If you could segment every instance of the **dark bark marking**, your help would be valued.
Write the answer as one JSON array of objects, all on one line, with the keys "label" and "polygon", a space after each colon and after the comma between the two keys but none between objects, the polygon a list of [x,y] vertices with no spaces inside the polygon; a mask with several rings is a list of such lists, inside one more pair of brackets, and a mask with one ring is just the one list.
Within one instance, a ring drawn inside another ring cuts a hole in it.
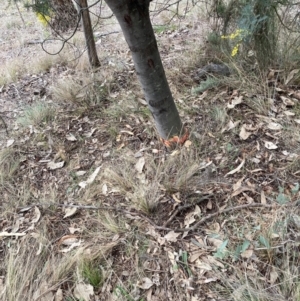
[{"label": "dark bark marking", "polygon": [[148,15],[149,11],[149,7],[150,1],[148,0],[131,0],[130,2],[129,0],[128,7],[129,11],[131,12],[135,10],[137,10],[141,16],[146,17]]},{"label": "dark bark marking", "polygon": [[124,17],[124,21],[128,24],[127,25],[131,27],[132,25],[132,21],[130,16],[129,15],[125,15]]},{"label": "dark bark marking", "polygon": [[167,112],[167,109],[163,108],[159,110],[159,114],[162,114]]},{"label": "dark bark marking", "polygon": [[130,46],[129,44],[129,47],[132,53],[133,52],[138,52],[139,50],[139,48],[134,46]]},{"label": "dark bark marking", "polygon": [[153,40],[152,42],[145,47],[136,47],[133,45],[129,46],[130,50],[135,53],[136,52],[140,52],[144,51],[145,55],[145,56],[149,56],[153,54],[153,52],[157,51],[158,49],[157,43],[156,40]]},{"label": "dark bark marking", "polygon": [[152,59],[148,59],[148,61],[147,62],[149,67],[153,69],[155,68],[155,65],[153,60]]},{"label": "dark bark marking", "polygon": [[164,99],[156,100],[149,100],[149,105],[155,108],[158,108],[162,106],[167,100],[167,98],[162,98]]}]

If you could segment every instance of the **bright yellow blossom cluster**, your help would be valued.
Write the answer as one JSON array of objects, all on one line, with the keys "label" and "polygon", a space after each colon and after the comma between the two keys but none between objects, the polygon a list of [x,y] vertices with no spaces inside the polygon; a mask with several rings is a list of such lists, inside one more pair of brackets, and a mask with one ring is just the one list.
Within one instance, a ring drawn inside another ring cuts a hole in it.
[{"label": "bright yellow blossom cluster", "polygon": [[45,26],[47,26],[51,18],[50,16],[44,15],[40,13],[36,13],[38,21],[40,22]]},{"label": "bright yellow blossom cluster", "polygon": [[244,31],[245,33],[245,30],[241,29],[237,29],[236,31],[228,36],[221,36],[222,39],[230,39],[232,40],[236,38],[241,36]]},{"label": "bright yellow blossom cluster", "polygon": [[241,29],[237,29],[235,32],[227,36],[221,36],[222,39],[238,40],[238,42],[234,47],[232,50],[231,55],[233,58],[238,52],[239,48],[241,44],[242,39],[245,34],[245,30]]},{"label": "bright yellow blossom cluster", "polygon": [[238,52],[238,48],[239,50],[240,43],[238,43],[238,45],[237,43],[233,49],[232,48],[231,56],[234,57]]}]

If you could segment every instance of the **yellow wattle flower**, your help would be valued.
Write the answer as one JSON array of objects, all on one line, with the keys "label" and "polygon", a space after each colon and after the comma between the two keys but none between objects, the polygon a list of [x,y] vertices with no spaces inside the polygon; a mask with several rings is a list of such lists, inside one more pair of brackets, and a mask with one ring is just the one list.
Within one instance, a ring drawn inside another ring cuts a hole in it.
[{"label": "yellow wattle flower", "polygon": [[238,52],[238,51],[240,44],[238,44],[232,49],[231,56],[234,57]]},{"label": "yellow wattle flower", "polygon": [[44,15],[40,13],[36,13],[38,21],[40,22],[45,26],[47,26],[51,18],[50,16]]}]

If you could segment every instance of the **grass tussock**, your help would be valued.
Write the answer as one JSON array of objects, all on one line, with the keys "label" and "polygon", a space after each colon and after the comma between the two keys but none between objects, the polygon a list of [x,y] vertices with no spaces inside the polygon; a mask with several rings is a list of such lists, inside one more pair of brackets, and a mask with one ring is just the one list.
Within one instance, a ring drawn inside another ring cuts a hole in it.
[{"label": "grass tussock", "polygon": [[24,64],[24,62],[22,58],[14,58],[12,61],[5,63],[1,65],[0,78],[0,85],[5,85],[16,81],[26,73],[26,64]]},{"label": "grass tussock", "polygon": [[7,181],[10,181],[16,174],[19,168],[21,157],[19,153],[15,150],[11,148],[5,148],[7,149],[3,149],[0,153],[0,183],[3,184]]},{"label": "grass tussock", "polygon": [[36,127],[40,127],[54,120],[56,111],[54,107],[49,104],[42,102],[37,102],[24,109],[23,116],[16,121],[22,126],[25,127],[32,126]]},{"label": "grass tussock", "polygon": [[83,107],[88,108],[96,106],[101,104],[106,98],[108,94],[108,88],[104,78],[100,75],[93,75],[84,72],[80,76],[74,77],[70,77],[58,80],[51,88],[51,92],[55,100],[61,101],[68,104],[72,104],[78,107]]},{"label": "grass tussock", "polygon": [[5,282],[3,284],[4,289],[1,296],[2,300],[12,301],[31,300],[37,300],[43,297],[52,298],[59,295],[62,287],[68,288],[71,297],[77,283],[84,283],[89,284],[96,288],[100,287],[106,279],[108,273],[105,257],[111,252],[112,248],[116,246],[117,242],[104,244],[102,249],[96,248],[91,244],[87,244],[73,252],[68,252],[56,253],[54,249],[68,246],[68,244],[58,242],[56,246],[52,244],[46,224],[42,223],[34,232],[13,242],[10,248],[5,247],[5,255],[0,262],[0,270],[6,270]]},{"label": "grass tussock", "polygon": [[162,158],[154,158],[150,156],[145,157],[145,164],[144,171],[138,175],[135,168],[137,162],[130,157],[126,157],[116,165],[105,170],[104,179],[112,188],[117,190],[129,202],[132,207],[146,214],[153,214],[155,211],[162,197],[166,192],[170,195],[178,192],[184,194],[200,189],[201,185],[209,181],[208,175],[201,172],[199,158],[196,151],[176,150],[173,154]]}]

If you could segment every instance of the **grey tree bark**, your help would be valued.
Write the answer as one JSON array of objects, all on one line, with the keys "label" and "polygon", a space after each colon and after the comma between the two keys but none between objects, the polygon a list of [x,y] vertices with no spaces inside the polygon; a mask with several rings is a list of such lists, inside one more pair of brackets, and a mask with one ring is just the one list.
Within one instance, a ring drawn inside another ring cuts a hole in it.
[{"label": "grey tree bark", "polygon": [[105,0],[108,5],[116,17],[121,27],[127,43],[131,51],[137,75],[142,87],[150,110],[154,118],[157,129],[161,138],[166,141],[171,141],[180,142],[180,137],[184,136],[182,124],[168,84],[160,56],[155,36],[150,19],[149,10],[149,5],[151,0]]},{"label": "grey tree bark", "polygon": [[88,54],[90,65],[94,68],[100,67],[100,62],[98,57],[94,38],[93,33],[90,16],[88,8],[87,0],[77,0],[79,4],[82,21],[85,38],[87,47]]}]

